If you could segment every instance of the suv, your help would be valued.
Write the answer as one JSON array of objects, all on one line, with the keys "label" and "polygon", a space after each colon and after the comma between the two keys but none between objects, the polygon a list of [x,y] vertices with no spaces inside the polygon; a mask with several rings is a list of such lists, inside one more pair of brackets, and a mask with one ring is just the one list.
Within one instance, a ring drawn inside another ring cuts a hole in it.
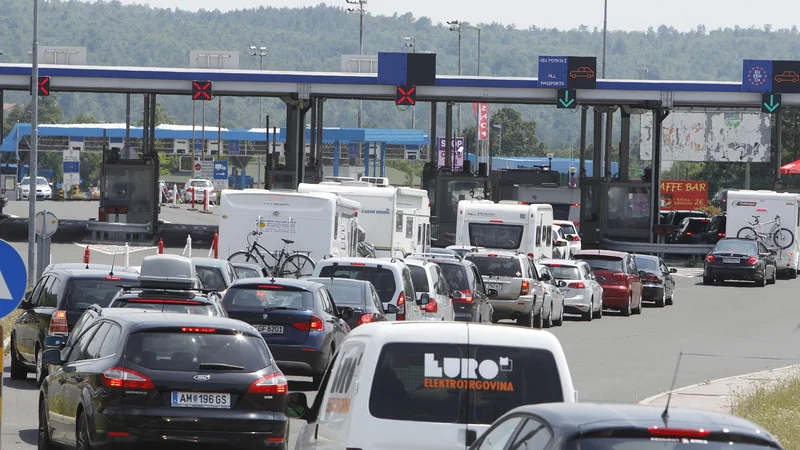
[{"label": "suv", "polygon": [[697,244],[701,243],[702,234],[706,232],[711,219],[706,218],[688,217],[683,219],[678,228],[675,232],[672,239],[672,243],[677,244]]},{"label": "suv", "polygon": [[375,288],[385,309],[391,304],[397,307],[399,311],[394,317],[388,316],[389,320],[422,320],[420,304],[416,301],[416,295],[410,270],[402,259],[394,258],[383,259],[339,257],[324,259],[318,262],[313,273],[313,278],[348,278],[371,282]]},{"label": "suv", "polygon": [[225,291],[232,283],[238,279],[234,266],[228,261],[224,259],[204,258],[195,257],[191,259],[194,264],[197,275],[203,283],[204,289],[213,290],[219,292],[222,297]]},{"label": "suv", "polygon": [[716,215],[711,218],[708,226],[705,232],[701,233],[700,240],[701,243],[710,244],[715,244],[726,237],[726,214]]},{"label": "suv", "polygon": [[477,267],[487,288],[496,290],[498,294],[490,300],[493,309],[492,322],[508,319],[514,319],[518,325],[539,328],[541,324],[542,314],[542,307],[545,294],[536,269],[530,258],[522,253],[507,252],[488,252],[472,253],[466,256],[466,260],[473,262]]},{"label": "suv", "polygon": [[405,261],[408,267],[411,272],[418,303],[424,305],[421,309],[423,320],[442,321],[442,320],[451,321],[455,319],[452,300],[450,296],[451,293],[444,275],[439,265],[429,261],[410,258]]},{"label": "suv", "polygon": [[40,384],[47,375],[47,368],[41,364],[44,338],[49,335],[67,335],[83,312],[92,304],[107,306],[120,290],[120,285],[126,283],[137,283],[138,275],[130,272],[84,269],[80,268],[68,269],[57,268],[44,273],[32,291],[27,292],[19,307],[23,311],[13,326],[11,333],[11,379],[25,379],[28,372],[35,372],[37,384]]},{"label": "suv", "polygon": [[85,328],[71,345],[61,349],[49,349],[43,353],[44,362],[55,367],[40,388],[39,403],[39,448],[51,448],[53,443],[84,449],[101,445],[115,448],[125,443],[141,447],[158,442],[196,440],[245,448],[285,448],[289,422],[285,414],[288,389],[287,379],[277,366],[265,342],[254,328],[240,321],[219,317],[141,312],[137,313],[103,315]]},{"label": "suv", "polygon": [[583,250],[575,255],[575,260],[583,260],[589,264],[595,276],[605,278],[601,283],[603,290],[603,307],[620,310],[625,317],[634,314],[642,314],[642,298],[643,284],[641,280],[647,273],[638,270],[634,257],[626,252],[603,250]]}]

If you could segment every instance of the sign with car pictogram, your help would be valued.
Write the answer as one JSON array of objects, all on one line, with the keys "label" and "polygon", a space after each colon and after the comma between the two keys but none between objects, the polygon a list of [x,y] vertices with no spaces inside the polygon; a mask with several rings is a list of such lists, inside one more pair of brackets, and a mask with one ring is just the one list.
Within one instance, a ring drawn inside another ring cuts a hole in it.
[{"label": "sign with car pictogram", "polygon": [[596,89],[597,69],[596,57],[556,56],[539,56],[539,66],[538,83],[540,88],[566,89],[570,90],[581,89]]}]

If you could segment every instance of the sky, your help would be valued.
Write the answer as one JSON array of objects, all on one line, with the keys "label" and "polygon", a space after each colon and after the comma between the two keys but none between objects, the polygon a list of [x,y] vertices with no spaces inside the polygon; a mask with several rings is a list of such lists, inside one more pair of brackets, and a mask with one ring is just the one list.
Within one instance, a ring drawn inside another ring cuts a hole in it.
[{"label": "sky", "polygon": [[[682,31],[693,29],[702,23],[708,30],[738,25],[747,28],[754,25],[760,29],[766,24],[771,24],[773,29],[791,28],[800,16],[800,3],[792,0],[672,0],[664,2],[633,0],[608,0],[608,26],[610,30],[645,30],[650,26],[657,27],[664,24]],[[404,14],[410,12],[416,17],[430,17],[435,23],[456,20],[477,23],[498,22],[507,25],[512,23],[523,29],[533,25],[546,28],[571,29],[582,25],[603,28],[603,0],[487,0],[368,0],[367,9],[371,14],[382,15]],[[138,3],[164,8],[176,8],[193,11],[200,9],[224,11],[260,7],[301,7],[318,5],[320,1],[308,0],[208,0],[120,0],[124,4]],[[347,6],[345,0],[328,0],[326,4]]]}]

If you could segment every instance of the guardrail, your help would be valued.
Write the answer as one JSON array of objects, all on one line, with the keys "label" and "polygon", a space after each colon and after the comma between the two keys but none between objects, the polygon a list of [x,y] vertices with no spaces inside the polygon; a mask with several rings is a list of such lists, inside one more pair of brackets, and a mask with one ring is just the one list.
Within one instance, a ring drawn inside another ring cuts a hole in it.
[{"label": "guardrail", "polygon": [[651,254],[668,254],[691,255],[698,255],[705,256],[713,249],[714,245],[708,244],[665,244],[637,242],[614,241],[604,238],[600,240],[601,248],[610,250],[621,251],[632,253]]},{"label": "guardrail", "polygon": [[87,230],[91,232],[91,240],[96,241],[140,242],[147,239],[147,235],[152,233],[152,227],[150,222],[143,224],[101,222],[94,220],[87,221]]}]

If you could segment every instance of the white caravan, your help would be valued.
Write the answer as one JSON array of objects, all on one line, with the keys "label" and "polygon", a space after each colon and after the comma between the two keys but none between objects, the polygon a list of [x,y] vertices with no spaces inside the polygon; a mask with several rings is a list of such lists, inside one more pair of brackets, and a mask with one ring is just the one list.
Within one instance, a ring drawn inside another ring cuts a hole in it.
[{"label": "white caravan", "polygon": [[[302,194],[291,192],[254,189],[240,190],[224,190],[221,195],[218,249],[220,258],[228,258],[232,253],[247,249],[252,237],[248,235],[258,227],[264,232],[258,238],[258,244],[277,255],[284,246],[282,239],[295,241],[287,247],[287,251],[306,251],[314,261],[319,261],[328,255],[340,257],[357,257],[358,231],[358,212],[360,205],[356,202],[331,193]],[[268,264],[276,263],[269,255],[264,255]]]},{"label": "white caravan", "polygon": [[551,205],[543,204],[493,203],[479,201],[461,200],[458,205],[458,216],[456,228],[456,244],[461,245],[477,246],[489,249],[510,250],[524,253],[536,260],[553,256],[552,243],[553,210]]},{"label": "white caravan", "polygon": [[301,183],[298,187],[299,193],[322,192],[331,192],[359,203],[361,207],[359,211],[359,224],[366,233],[366,240],[374,245],[377,252],[377,257],[392,257],[401,252],[405,254],[426,252],[430,249],[431,223],[430,204],[426,190],[387,186],[381,187],[362,181],[345,181],[314,184]]},{"label": "white caravan", "polygon": [[776,257],[778,271],[792,278],[796,278],[798,269],[800,269],[800,246],[797,239],[800,229],[800,195],[792,193],[780,193],[771,191],[730,190],[728,194],[726,228],[726,237],[731,238],[754,238],[758,235],[768,248],[777,252]]}]

